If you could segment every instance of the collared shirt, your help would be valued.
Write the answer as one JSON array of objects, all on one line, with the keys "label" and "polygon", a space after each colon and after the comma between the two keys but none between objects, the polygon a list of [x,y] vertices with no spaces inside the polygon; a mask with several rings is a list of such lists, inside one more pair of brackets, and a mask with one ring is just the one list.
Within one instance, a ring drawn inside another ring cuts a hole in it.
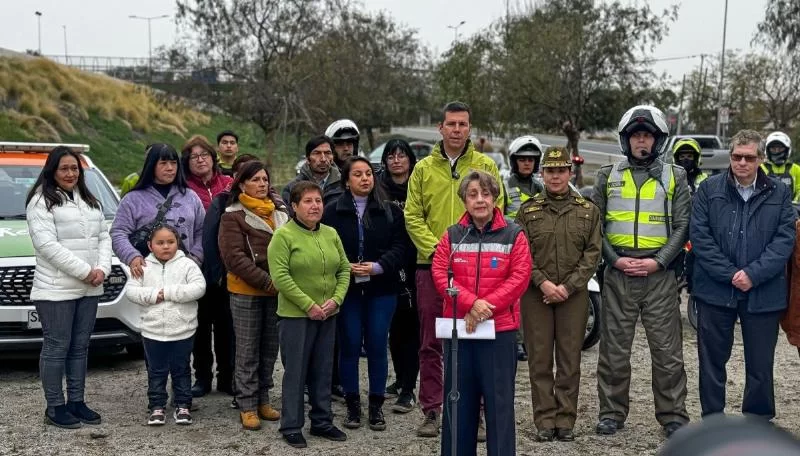
[{"label": "collared shirt", "polygon": [[330,176],[330,173],[329,173],[323,178],[316,178],[316,182],[320,187],[324,189]]},{"label": "collared shirt", "polygon": [[756,179],[752,179],[754,180],[749,185],[745,186],[741,185],[737,179],[736,181],[736,189],[744,201],[747,202],[754,192],[756,187]]}]

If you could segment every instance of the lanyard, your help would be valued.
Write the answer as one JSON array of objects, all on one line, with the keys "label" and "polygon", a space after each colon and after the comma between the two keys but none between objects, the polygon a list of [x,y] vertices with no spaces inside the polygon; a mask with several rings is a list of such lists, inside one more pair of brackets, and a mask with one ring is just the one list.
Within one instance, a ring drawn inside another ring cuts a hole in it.
[{"label": "lanyard", "polygon": [[[357,259],[359,263],[363,263],[364,247],[364,237],[363,220],[362,216],[359,212],[358,206],[354,198],[353,202],[356,212],[358,223],[359,246],[358,247],[358,257]],[[364,210],[366,211],[366,206]]]}]

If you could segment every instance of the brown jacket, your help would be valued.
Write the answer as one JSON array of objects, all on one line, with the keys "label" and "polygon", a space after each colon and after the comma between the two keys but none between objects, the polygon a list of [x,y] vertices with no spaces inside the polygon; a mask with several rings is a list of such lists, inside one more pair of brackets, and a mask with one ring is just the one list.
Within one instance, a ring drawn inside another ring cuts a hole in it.
[{"label": "brown jacket", "polygon": [[550,197],[544,192],[538,194],[523,204],[518,212],[516,220],[526,233],[533,258],[533,266],[531,282],[538,287],[547,279],[557,285],[564,285],[569,294],[586,287],[589,280],[595,272],[601,257],[602,243],[599,209],[576,192],[571,191],[568,204],[559,210],[551,204]]},{"label": "brown jacket", "polygon": [[789,289],[789,302],[787,310],[781,322],[781,326],[787,335],[789,343],[800,348],[800,219],[795,224],[796,234],[795,243],[793,253],[790,261],[787,266]]},{"label": "brown jacket", "polygon": [[[222,260],[228,273],[227,278],[228,291],[235,293],[253,296],[273,296],[277,295],[268,272],[267,249],[273,234],[273,230],[265,221],[238,202],[226,207],[221,219],[219,234],[219,245]],[[277,210],[271,215],[277,229],[288,221],[288,214]]]}]

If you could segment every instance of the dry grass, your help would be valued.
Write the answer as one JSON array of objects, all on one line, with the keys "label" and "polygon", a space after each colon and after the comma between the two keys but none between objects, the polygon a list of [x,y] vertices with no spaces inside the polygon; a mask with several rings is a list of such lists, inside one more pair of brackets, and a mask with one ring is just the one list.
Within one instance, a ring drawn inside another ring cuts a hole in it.
[{"label": "dry grass", "polygon": [[43,58],[34,59],[0,58],[0,109],[20,122],[20,126],[37,138],[60,141],[61,134],[72,135],[76,132],[74,121],[88,119],[90,113],[109,121],[119,120],[133,131],[143,134],[151,134],[157,131],[166,131],[186,138],[189,125],[203,125],[209,122],[208,116],[188,108],[175,98],[154,92],[148,88],[131,84],[100,75],[83,72],[64,66]]}]

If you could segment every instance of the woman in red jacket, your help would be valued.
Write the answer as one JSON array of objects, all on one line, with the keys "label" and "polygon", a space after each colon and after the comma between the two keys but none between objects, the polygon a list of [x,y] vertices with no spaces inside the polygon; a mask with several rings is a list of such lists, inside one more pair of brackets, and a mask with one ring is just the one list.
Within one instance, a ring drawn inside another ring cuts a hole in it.
[{"label": "woman in red jacket", "polygon": [[[450,317],[453,313],[453,300],[444,293],[449,284],[448,269],[452,267],[452,284],[458,291],[456,313],[458,318],[465,320],[467,333],[472,333],[488,320],[494,320],[495,339],[466,339],[459,342],[458,375],[460,396],[456,403],[459,418],[455,439],[458,443],[458,455],[475,455],[481,401],[483,397],[487,436],[487,455],[492,456],[511,456],[515,454],[514,388],[517,361],[515,336],[520,320],[520,298],[528,286],[532,268],[532,262],[527,240],[520,226],[505,220],[501,211],[494,206],[500,192],[499,184],[491,175],[480,171],[473,171],[461,181],[458,193],[467,210],[458,223],[449,228],[437,247],[432,264],[432,276],[437,290],[444,298],[443,317]],[[450,429],[452,406],[445,408],[441,449],[442,454],[450,454],[453,437]],[[449,341],[445,342],[445,398],[449,397],[450,381]]]}]

